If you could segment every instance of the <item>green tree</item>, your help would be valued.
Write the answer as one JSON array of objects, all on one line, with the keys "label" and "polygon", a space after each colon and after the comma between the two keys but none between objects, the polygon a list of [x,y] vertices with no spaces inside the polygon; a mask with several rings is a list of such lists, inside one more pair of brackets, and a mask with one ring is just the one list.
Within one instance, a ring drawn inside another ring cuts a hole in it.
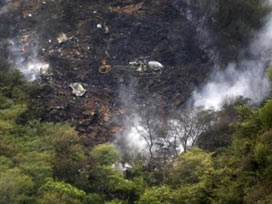
[{"label": "green tree", "polygon": [[38,203],[43,204],[50,204],[54,203],[67,204],[67,203],[72,204],[80,204],[85,203],[87,199],[87,195],[84,191],[80,190],[73,186],[69,184],[62,182],[53,181],[52,179],[48,179],[46,183],[40,188],[40,192],[41,196],[38,202]]},{"label": "green tree", "polygon": [[3,204],[17,204],[30,203],[32,199],[31,196],[34,186],[34,184],[31,178],[31,177],[28,176],[22,173],[19,169],[15,168],[14,169],[10,169],[1,173],[0,176],[0,203]]},{"label": "green tree", "polygon": [[175,200],[173,192],[168,186],[162,186],[160,187],[155,187],[147,189],[144,193],[140,198],[137,204],[172,204],[176,203]]},{"label": "green tree", "polygon": [[[107,198],[109,200],[116,198],[125,199],[125,200],[137,197],[137,192],[139,192],[138,188],[142,187],[140,185],[136,186],[136,184],[132,181],[125,179],[120,171],[111,166],[96,166],[91,170],[90,181],[90,191],[96,193],[100,195],[104,194]],[[136,183],[139,184],[141,183]]]},{"label": "green tree", "polygon": [[91,153],[91,154],[97,162],[101,165],[111,165],[119,161],[120,160],[120,156],[118,152],[114,146],[108,143],[104,144],[98,145],[95,147],[94,147]]},{"label": "green tree", "polygon": [[212,176],[214,169],[213,170],[213,165],[211,157],[211,153],[207,153],[202,150],[198,148],[193,148],[188,151],[189,152],[183,153],[181,154],[173,164],[171,177],[170,178],[171,185],[176,186],[178,186],[184,184],[195,184],[208,181],[207,178],[208,177]]},{"label": "green tree", "polygon": [[42,137],[37,144],[46,151],[52,152],[56,156],[52,159],[53,167],[53,175],[58,178],[73,183],[76,181],[81,171],[83,171],[87,165],[87,155],[84,147],[80,143],[80,139],[78,133],[68,124],[53,124],[49,123],[43,125],[39,131],[44,131],[41,135]]},{"label": "green tree", "polygon": [[172,171],[171,169],[169,184],[175,188],[174,196],[180,204],[192,204],[190,203],[199,204],[206,204],[210,203],[210,195],[212,191],[214,170],[212,160],[211,153],[207,153],[200,149],[196,148],[193,148],[188,151],[180,155],[173,164]]},{"label": "green tree", "polygon": [[26,153],[21,153],[17,155],[14,159],[16,161],[17,165],[25,174],[30,175],[35,183],[35,188],[37,189],[45,182],[46,178],[48,178],[52,177],[53,169],[53,165],[52,167],[51,160],[53,159],[53,155],[50,154],[45,152],[41,153],[37,152],[28,152]]},{"label": "green tree", "polygon": [[263,126],[267,129],[272,127],[272,99],[269,99],[266,103],[262,108],[260,108],[259,112],[259,116]]}]

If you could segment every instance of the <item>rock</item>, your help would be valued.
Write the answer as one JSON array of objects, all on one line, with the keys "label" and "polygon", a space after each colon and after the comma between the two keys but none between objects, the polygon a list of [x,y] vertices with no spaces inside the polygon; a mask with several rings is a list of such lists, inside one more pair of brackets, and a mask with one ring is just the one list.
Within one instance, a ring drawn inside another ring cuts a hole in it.
[{"label": "rock", "polygon": [[72,93],[77,96],[79,97],[84,95],[86,93],[86,89],[84,89],[84,87],[79,83],[72,83],[71,85],[70,83],[70,88],[72,88]]}]

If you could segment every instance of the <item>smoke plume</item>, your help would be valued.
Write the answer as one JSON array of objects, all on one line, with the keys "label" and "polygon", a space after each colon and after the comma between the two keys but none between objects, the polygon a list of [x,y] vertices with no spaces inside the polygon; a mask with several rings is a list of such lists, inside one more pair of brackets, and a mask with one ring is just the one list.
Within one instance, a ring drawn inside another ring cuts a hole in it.
[{"label": "smoke plume", "polygon": [[270,84],[266,76],[267,68],[271,62],[272,44],[272,13],[267,18],[264,27],[256,34],[247,50],[249,54],[237,63],[230,63],[227,67],[225,71],[216,72],[212,73],[210,80],[202,89],[193,92],[193,106],[202,106],[205,108],[213,108],[216,110],[220,109],[224,102],[228,100],[233,99],[240,96],[251,99],[252,103],[258,104],[268,97],[270,92]]},{"label": "smoke plume", "polygon": [[[7,41],[9,45],[9,60],[12,66],[17,69],[21,71],[21,73],[25,76],[27,80],[32,81],[37,79],[41,73],[46,74],[49,68],[49,64],[45,62],[40,58],[38,54],[39,46],[38,39],[37,35],[33,29],[25,33],[17,33],[11,37],[12,32],[8,32],[10,31],[12,26],[1,26],[1,32],[6,32],[7,34],[2,36],[2,40]],[[0,17],[8,17],[10,9],[13,6],[9,4],[13,2],[10,0],[0,0]]]},{"label": "smoke plume", "polygon": [[4,13],[8,12],[8,6],[6,4],[12,0],[0,0],[0,15],[4,14]]},{"label": "smoke plume", "polygon": [[[15,68],[21,71],[21,73],[25,76],[27,80],[32,81],[36,80],[42,72],[47,72],[48,67],[49,69],[49,64],[46,63],[40,60],[38,56],[38,46],[26,46],[24,45],[28,43],[26,42],[19,42],[15,40],[10,40],[10,51],[12,55],[12,63]],[[29,41],[31,41],[30,38]]]},{"label": "smoke plume", "polygon": [[138,131],[139,127],[141,130],[140,121],[141,119],[137,113],[138,105],[135,101],[135,86],[136,88],[138,82],[137,79],[131,79],[129,84],[127,85],[126,85],[121,82],[120,81],[119,94],[119,99],[123,108],[125,109],[125,118],[123,118],[121,122],[122,122],[123,131],[122,132],[115,135],[115,139],[113,143],[115,144],[122,155],[129,155],[133,154],[132,150],[133,151],[137,152],[139,150],[143,150],[145,146],[145,143]]},{"label": "smoke plume", "polygon": [[[271,62],[272,48],[272,14],[265,19],[263,28],[255,34],[255,36],[252,40],[247,49],[247,55],[245,55],[237,62],[229,63],[224,71],[215,71],[211,74],[210,79],[202,88],[193,92],[192,97],[193,107],[191,110],[192,113],[195,109],[199,110],[199,108],[220,110],[223,104],[240,96],[251,99],[252,103],[257,104],[261,103],[270,94],[271,86],[269,81],[266,76],[267,68]],[[175,1],[175,7],[179,9],[180,12],[184,14],[191,23],[200,22],[195,24],[197,32],[197,36],[202,49],[208,49],[213,44],[211,34],[205,25],[205,18],[199,20],[198,18],[194,17],[193,10],[190,9],[184,10],[183,7],[178,5],[178,1]],[[124,135],[126,139],[124,141],[127,146],[136,146],[140,149],[145,149],[145,144],[138,132],[137,129],[142,128],[138,122],[142,120],[135,112],[137,117],[130,118],[130,120],[124,124],[127,130]],[[216,64],[217,58],[215,53],[216,48],[212,47],[213,48],[207,52]],[[127,100],[127,97],[120,97],[125,101]],[[133,100],[126,104],[133,104]],[[128,94],[127,90],[122,95]]]}]

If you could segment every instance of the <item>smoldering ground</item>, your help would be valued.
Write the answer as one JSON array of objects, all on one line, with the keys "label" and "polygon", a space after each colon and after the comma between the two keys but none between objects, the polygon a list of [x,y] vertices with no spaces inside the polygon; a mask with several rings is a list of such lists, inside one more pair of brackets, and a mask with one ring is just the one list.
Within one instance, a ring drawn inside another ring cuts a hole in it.
[{"label": "smoldering ground", "polygon": [[260,104],[264,99],[268,97],[271,89],[271,85],[267,77],[267,69],[271,63],[272,43],[272,14],[269,14],[265,19],[263,28],[255,34],[249,46],[243,52],[248,53],[239,61],[230,63],[224,71],[217,71],[211,74],[210,80],[201,89],[193,91],[192,96],[193,106],[202,106],[205,108],[213,108],[218,111],[226,101],[242,96],[242,97],[250,99],[253,104]]},{"label": "smoldering ground", "polygon": [[[188,100],[188,105],[192,112],[201,107],[205,109],[212,109],[216,111],[220,110],[224,104],[229,101],[230,102],[239,97],[248,98],[252,101],[250,102],[258,105],[268,97],[271,89],[271,84],[267,77],[267,69],[271,63],[272,43],[272,16],[270,13],[263,21],[263,26],[260,30],[256,32],[249,45],[245,49],[241,50],[241,56],[242,56],[238,62],[230,62],[223,71],[218,71],[218,70],[211,73],[210,78],[206,84],[202,85],[202,88],[192,91],[192,98]],[[133,138],[127,140],[125,143],[129,146],[137,146],[143,149],[142,144],[147,145],[140,141],[142,139],[136,130],[142,128],[139,122],[142,118],[139,116],[129,119],[137,122],[127,123],[124,125],[129,131],[126,132],[127,138]],[[207,30],[204,30],[205,31],[204,39],[209,39],[204,47],[208,47],[208,44],[214,44],[210,42],[213,36],[209,36]],[[188,19],[195,20],[190,16],[194,15],[191,10],[188,12],[181,10],[180,11],[188,15]],[[203,30],[203,24],[195,24],[199,27],[198,32],[204,31]],[[199,39],[199,42],[203,42],[203,39]],[[180,112],[182,115],[182,111],[178,110],[176,112]],[[161,120],[159,117],[155,120]],[[214,64],[215,67],[220,65]],[[200,32],[197,36],[201,36]],[[212,51],[216,51],[214,47]]]}]

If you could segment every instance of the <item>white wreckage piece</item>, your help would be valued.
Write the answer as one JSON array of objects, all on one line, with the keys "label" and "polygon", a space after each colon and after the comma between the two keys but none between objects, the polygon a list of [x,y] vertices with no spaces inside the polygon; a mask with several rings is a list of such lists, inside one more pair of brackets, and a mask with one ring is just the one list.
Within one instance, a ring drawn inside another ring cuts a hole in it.
[{"label": "white wreckage piece", "polygon": [[43,75],[49,75],[49,71],[50,65],[48,64],[43,64],[40,68],[40,74]]},{"label": "white wreckage piece", "polygon": [[118,170],[122,173],[123,173],[129,169],[133,167],[128,163],[119,162],[112,165],[112,167],[116,169],[117,170]]},{"label": "white wreckage piece", "polygon": [[57,38],[58,43],[60,44],[69,40],[66,34],[64,33],[60,33],[58,37]]},{"label": "white wreckage piece", "polygon": [[160,62],[156,61],[149,61],[146,63],[147,62],[136,61],[133,61],[129,62],[129,65],[133,66],[142,65],[147,65],[151,70],[158,71],[162,69],[164,67]]},{"label": "white wreckage piece", "polygon": [[155,71],[158,71],[162,69],[163,67],[163,66],[160,62],[156,61],[150,61],[149,60],[148,65],[150,68],[151,69]]},{"label": "white wreckage piece", "polygon": [[72,93],[77,96],[79,97],[84,95],[86,93],[86,89],[79,83],[73,83],[68,86],[72,89]]}]

